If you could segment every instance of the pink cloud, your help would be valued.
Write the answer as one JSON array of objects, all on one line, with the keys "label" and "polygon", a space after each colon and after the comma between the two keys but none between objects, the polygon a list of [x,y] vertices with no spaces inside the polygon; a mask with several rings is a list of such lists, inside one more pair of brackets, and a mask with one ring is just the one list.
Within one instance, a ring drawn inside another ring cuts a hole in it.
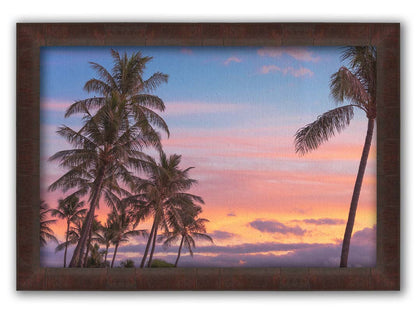
[{"label": "pink cloud", "polygon": [[242,62],[242,59],[238,58],[239,57],[231,56],[233,57],[229,57],[225,62],[224,60],[224,65],[228,65],[232,62],[234,62],[238,63]]},{"label": "pink cloud", "polygon": [[193,53],[193,51],[191,49],[187,48],[183,48],[179,51],[183,54],[192,55]]},{"label": "pink cloud", "polygon": [[63,112],[67,110],[68,107],[72,104],[74,104],[72,102],[64,101],[59,101],[51,99],[41,99],[40,103],[41,109],[49,111]]},{"label": "pink cloud", "polygon": [[261,56],[265,56],[269,57],[278,58],[282,56],[284,54],[286,54],[296,59],[296,60],[308,62],[318,62],[320,58],[316,56],[313,56],[313,53],[304,48],[298,47],[285,47],[275,48],[265,47],[267,48],[262,48],[257,51],[257,54]]},{"label": "pink cloud", "polygon": [[[208,164],[195,164],[195,169],[192,170],[192,176],[200,182],[195,188],[195,192],[203,197],[206,203],[206,211],[216,212],[223,212],[225,206],[228,210],[239,211],[240,215],[247,211],[260,210],[264,213],[269,212],[279,212],[286,213],[292,208],[305,209],[309,212],[314,211],[325,211],[331,214],[324,217],[340,217],[338,213],[347,208],[351,195],[355,174],[351,173],[342,175],[325,174],[317,170],[308,170],[300,172],[293,172],[282,169],[265,168],[261,170],[225,169],[213,168]],[[360,207],[367,209],[375,205],[375,181],[373,177],[366,175],[360,201]],[[316,216],[308,215],[312,218]]]},{"label": "pink cloud", "polygon": [[262,66],[261,70],[260,70],[262,74],[268,74],[271,72],[280,72],[284,74],[284,75],[289,74],[295,77],[299,77],[306,76],[312,77],[314,73],[309,69],[307,68],[301,67],[298,69],[291,67],[282,68],[275,65],[267,65],[263,66]]}]

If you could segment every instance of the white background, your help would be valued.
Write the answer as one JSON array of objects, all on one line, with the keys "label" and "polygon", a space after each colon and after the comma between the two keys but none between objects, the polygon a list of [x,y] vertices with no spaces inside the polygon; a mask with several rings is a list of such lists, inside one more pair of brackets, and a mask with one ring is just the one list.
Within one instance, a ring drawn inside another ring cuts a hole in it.
[{"label": "white background", "polygon": [[[139,311],[151,309],[155,311],[177,311],[186,309],[198,311],[260,311],[266,309],[278,311],[296,311],[306,309],[310,311],[362,311],[380,309],[387,311],[409,311],[416,301],[415,274],[415,227],[413,223],[416,219],[415,196],[412,177],[415,172],[415,163],[410,161],[415,155],[415,105],[411,92],[415,85],[415,13],[410,1],[375,1],[353,0],[344,1],[298,0],[285,2],[256,0],[251,2],[218,0],[200,1],[175,0],[171,1],[104,1],[80,0],[16,1],[4,0],[1,5],[1,51],[0,55],[1,69],[1,147],[1,210],[0,225],[2,245],[0,256],[1,309],[5,311],[48,311],[52,310],[67,311],[120,311],[124,309]],[[15,175],[15,129],[16,33],[16,22],[94,22],[102,22],[295,22],[401,22],[401,88],[402,184],[402,220],[401,231],[402,239],[401,292],[193,292],[16,292],[15,201],[16,180]]]}]

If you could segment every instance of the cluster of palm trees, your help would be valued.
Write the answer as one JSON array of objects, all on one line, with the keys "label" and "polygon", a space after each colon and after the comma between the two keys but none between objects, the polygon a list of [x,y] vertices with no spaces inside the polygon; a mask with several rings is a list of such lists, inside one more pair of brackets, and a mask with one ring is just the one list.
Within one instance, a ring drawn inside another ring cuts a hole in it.
[{"label": "cluster of palm trees", "polygon": [[[168,237],[170,242],[181,235],[199,237],[213,241],[206,233],[205,220],[197,218],[202,210],[200,205],[204,203],[201,197],[189,193],[190,188],[198,182],[189,177],[189,172],[192,168],[180,169],[181,156],[175,154],[167,156],[162,149],[160,129],[169,136],[168,126],[163,119],[156,111],[162,112],[166,108],[161,98],[150,93],[163,83],[167,82],[168,76],[158,71],[145,80],[143,76],[146,65],[152,58],[138,53],[120,55],[117,51],[111,50],[113,61],[113,67],[111,71],[96,63],[90,62],[98,77],[91,79],[85,83],[84,89],[95,94],[93,97],[77,101],[68,108],[65,115],[82,114],[83,125],[78,131],[64,125],[58,128],[57,133],[72,145],[72,149],[59,151],[50,157],[50,161],[59,161],[59,166],[67,172],[49,186],[50,191],[60,190],[65,193],[71,192],[66,198],[59,201],[58,208],[50,210],[51,214],[67,220],[66,240],[56,248],[65,250],[64,263],[65,267],[67,249],[70,244],[77,244],[68,267],[84,267],[93,254],[98,252],[98,244],[105,245],[104,260],[106,264],[109,245],[115,245],[111,267],[113,266],[119,245],[133,236],[141,235],[149,238],[140,267],[151,266],[157,240],[162,236]],[[112,210],[103,226],[97,223],[95,212],[102,200]],[[153,224],[150,233],[144,230],[135,230],[139,223],[152,216]],[[159,155],[158,160],[146,153],[144,149],[156,151]],[[189,232],[190,216],[199,225]],[[87,198],[88,208],[81,208],[86,204],[78,199],[83,197]],[[188,239],[190,243],[184,246],[190,250],[196,244]],[[48,238],[52,233],[46,231],[43,238]],[[162,235],[158,235],[158,231],[162,231]]]}]

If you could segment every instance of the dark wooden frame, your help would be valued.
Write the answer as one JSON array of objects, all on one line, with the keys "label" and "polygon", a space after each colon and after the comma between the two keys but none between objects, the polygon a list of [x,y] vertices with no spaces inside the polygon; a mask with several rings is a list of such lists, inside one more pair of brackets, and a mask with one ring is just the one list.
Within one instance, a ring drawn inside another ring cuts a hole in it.
[{"label": "dark wooden frame", "polygon": [[[164,23],[132,24],[117,23],[31,24],[17,24],[17,225],[17,290],[24,290],[400,290],[400,25],[388,23],[242,23],[237,24],[217,23],[168,24]],[[39,262],[39,134],[39,64],[40,46],[82,46],[125,45],[149,46],[153,45],[204,46],[256,46],[307,45],[311,46],[352,45],[369,45],[377,46],[377,100],[378,104],[377,129],[377,264],[375,268],[262,268],[245,269],[235,268],[124,269],[73,269],[41,268]]]}]

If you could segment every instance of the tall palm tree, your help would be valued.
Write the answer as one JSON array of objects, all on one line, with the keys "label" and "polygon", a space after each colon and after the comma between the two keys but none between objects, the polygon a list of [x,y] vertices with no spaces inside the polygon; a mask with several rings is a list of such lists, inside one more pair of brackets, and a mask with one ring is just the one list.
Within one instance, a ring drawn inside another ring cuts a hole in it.
[{"label": "tall palm tree", "polygon": [[50,225],[56,222],[56,219],[47,219],[50,210],[47,204],[42,200],[40,202],[40,247],[42,247],[46,246],[47,242],[47,240],[51,240],[57,243],[58,243],[58,241],[54,235],[53,231],[50,227]]},{"label": "tall palm tree", "polygon": [[119,245],[123,242],[127,242],[131,237],[138,236],[147,236],[147,230],[135,230],[136,223],[134,222],[134,218],[127,210],[127,204],[125,201],[121,201],[120,206],[109,215],[107,223],[109,223],[112,230],[113,237],[112,242],[115,247],[111,264],[110,268],[113,268],[115,260]]},{"label": "tall palm tree", "polygon": [[66,126],[60,127],[57,133],[73,145],[75,149],[61,151],[52,156],[49,160],[59,160],[62,167],[68,170],[62,177],[49,186],[49,191],[60,189],[64,191],[75,188],[74,194],[79,196],[89,194],[89,208],[80,238],[70,263],[71,267],[83,265],[82,255],[85,249],[87,239],[91,230],[95,210],[102,196],[109,200],[114,192],[118,195],[129,194],[118,184],[122,181],[125,186],[134,183],[135,178],[131,171],[141,170],[141,151],[143,146],[152,146],[161,150],[160,133],[156,131],[155,127],[163,130],[169,135],[168,127],[164,121],[154,110],[163,111],[165,107],[163,102],[159,97],[146,93],[151,92],[161,84],[167,81],[167,75],[157,72],[145,81],[142,76],[146,65],[152,58],[143,57],[140,52],[134,54],[129,58],[126,53],[122,58],[117,51],[111,50],[114,63],[111,73],[99,64],[91,63],[99,78],[93,78],[85,84],[84,89],[88,92],[92,92],[99,95],[73,103],[67,110],[65,116],[68,117],[76,113],[82,113],[84,123],[80,130],[76,131]]},{"label": "tall palm tree", "polygon": [[368,157],[371,145],[376,116],[376,52],[375,47],[369,46],[363,47],[348,47],[344,49],[341,58],[343,61],[348,60],[349,68],[343,66],[335,73],[331,77],[330,87],[332,96],[337,104],[347,101],[347,105],[337,107],[321,115],[313,122],[298,130],[295,135],[295,144],[296,152],[302,155],[317,148],[337,132],[339,133],[348,126],[354,114],[354,109],[359,109],[365,112],[368,121],[367,132],[351,201],[348,219],[344,236],[340,263],[340,267],[346,267],[348,262],[349,247],[361,188]]},{"label": "tall palm tree", "polygon": [[167,157],[165,153],[161,150],[159,162],[147,155],[144,169],[148,175],[148,179],[140,181],[136,186],[135,192],[139,195],[134,196],[145,203],[139,213],[143,217],[143,209],[153,216],[153,222],[151,230],[140,267],[144,267],[148,254],[149,258],[147,266],[151,267],[152,260],[155,248],[157,235],[159,228],[164,230],[165,232],[169,232],[169,228],[176,224],[180,218],[180,209],[185,205],[189,205],[195,202],[200,203],[204,203],[201,197],[187,193],[187,192],[197,181],[193,179],[189,178],[189,172],[193,167],[182,170],[179,166],[181,159],[180,155],[174,154]]},{"label": "tall palm tree", "polygon": [[201,239],[206,240],[213,243],[212,238],[206,234],[206,228],[205,223],[210,221],[202,218],[198,218],[198,214],[202,212],[202,210],[200,206],[195,205],[187,209],[181,210],[181,222],[177,223],[175,228],[170,232],[164,234],[161,238],[162,239],[166,238],[163,245],[166,249],[179,240],[180,242],[178,253],[174,266],[177,267],[178,263],[181,253],[183,247],[188,250],[191,256],[193,256],[193,249],[196,245],[195,243],[195,239]]},{"label": "tall palm tree", "polygon": [[61,219],[65,220],[67,225],[65,234],[64,269],[66,266],[67,250],[69,238],[70,225],[74,222],[82,218],[86,211],[86,209],[81,209],[84,205],[84,201],[80,201],[76,195],[72,195],[63,199],[58,199],[58,207],[54,209],[51,209],[51,215],[56,216]]}]

